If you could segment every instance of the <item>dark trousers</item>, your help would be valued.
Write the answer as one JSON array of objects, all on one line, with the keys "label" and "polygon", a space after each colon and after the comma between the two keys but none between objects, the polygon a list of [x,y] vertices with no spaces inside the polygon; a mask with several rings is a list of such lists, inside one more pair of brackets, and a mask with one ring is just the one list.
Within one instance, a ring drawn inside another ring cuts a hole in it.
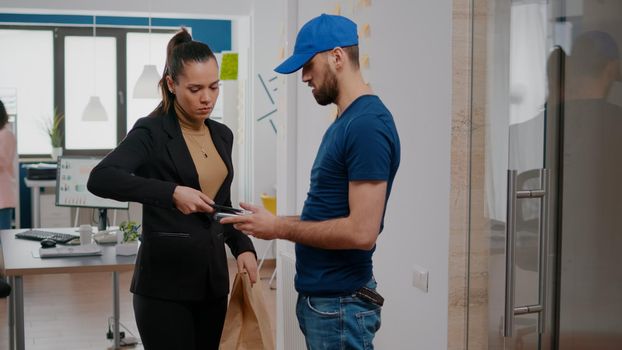
[{"label": "dark trousers", "polygon": [[172,350],[176,349],[183,350],[214,350],[218,349],[227,308],[227,297],[193,302],[163,300],[134,294],[133,299],[134,312],[141,339],[145,350]]}]

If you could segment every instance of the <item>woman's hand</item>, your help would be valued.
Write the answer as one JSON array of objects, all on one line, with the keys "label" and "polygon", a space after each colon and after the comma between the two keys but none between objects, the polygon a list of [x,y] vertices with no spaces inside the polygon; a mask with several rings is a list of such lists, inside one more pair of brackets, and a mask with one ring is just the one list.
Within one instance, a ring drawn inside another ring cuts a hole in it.
[{"label": "woman's hand", "polygon": [[211,213],[215,210],[211,206],[215,202],[202,192],[190,187],[182,186],[177,186],[174,191],[173,196],[173,202],[176,208],[184,214],[188,215],[189,214],[199,212],[206,212]]},{"label": "woman's hand", "polygon": [[258,267],[256,258],[253,252],[248,251],[242,253],[238,255],[237,260],[238,273],[242,273],[244,271],[248,272],[250,280],[252,284],[256,283],[258,276]]}]

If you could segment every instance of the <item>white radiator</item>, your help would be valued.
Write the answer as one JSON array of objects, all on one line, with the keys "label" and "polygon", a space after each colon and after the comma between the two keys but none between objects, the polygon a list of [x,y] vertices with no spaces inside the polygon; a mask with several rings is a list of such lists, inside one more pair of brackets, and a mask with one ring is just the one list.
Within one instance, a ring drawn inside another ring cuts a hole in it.
[{"label": "white radiator", "polygon": [[304,337],[299,327],[296,315],[296,309],[297,293],[294,288],[295,266],[295,259],[292,253],[288,251],[279,251],[279,257],[280,269],[277,273],[278,277],[277,298],[277,309],[281,306],[281,310],[280,317],[277,321],[277,332],[282,331],[282,337],[276,336],[283,340],[276,345],[279,350],[305,350],[306,348]]}]

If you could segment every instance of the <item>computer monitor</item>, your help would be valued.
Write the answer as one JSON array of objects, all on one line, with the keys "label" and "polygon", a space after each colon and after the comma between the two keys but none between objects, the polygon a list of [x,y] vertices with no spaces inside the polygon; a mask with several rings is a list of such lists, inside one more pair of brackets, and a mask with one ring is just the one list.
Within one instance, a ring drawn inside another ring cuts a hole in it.
[{"label": "computer monitor", "polygon": [[81,156],[62,156],[58,157],[57,170],[56,206],[93,208],[98,209],[99,215],[99,223],[98,228],[101,232],[107,228],[107,209],[129,209],[129,203],[99,197],[88,191],[87,186],[89,175],[92,169],[100,162],[101,158]]}]

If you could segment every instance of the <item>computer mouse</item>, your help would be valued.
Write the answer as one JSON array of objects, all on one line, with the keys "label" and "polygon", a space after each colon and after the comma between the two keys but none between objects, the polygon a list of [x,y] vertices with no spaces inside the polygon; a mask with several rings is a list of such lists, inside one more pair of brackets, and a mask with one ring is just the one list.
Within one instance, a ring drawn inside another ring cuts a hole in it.
[{"label": "computer mouse", "polygon": [[43,239],[40,243],[42,248],[52,248],[56,246],[56,242],[54,240],[50,239]]}]

